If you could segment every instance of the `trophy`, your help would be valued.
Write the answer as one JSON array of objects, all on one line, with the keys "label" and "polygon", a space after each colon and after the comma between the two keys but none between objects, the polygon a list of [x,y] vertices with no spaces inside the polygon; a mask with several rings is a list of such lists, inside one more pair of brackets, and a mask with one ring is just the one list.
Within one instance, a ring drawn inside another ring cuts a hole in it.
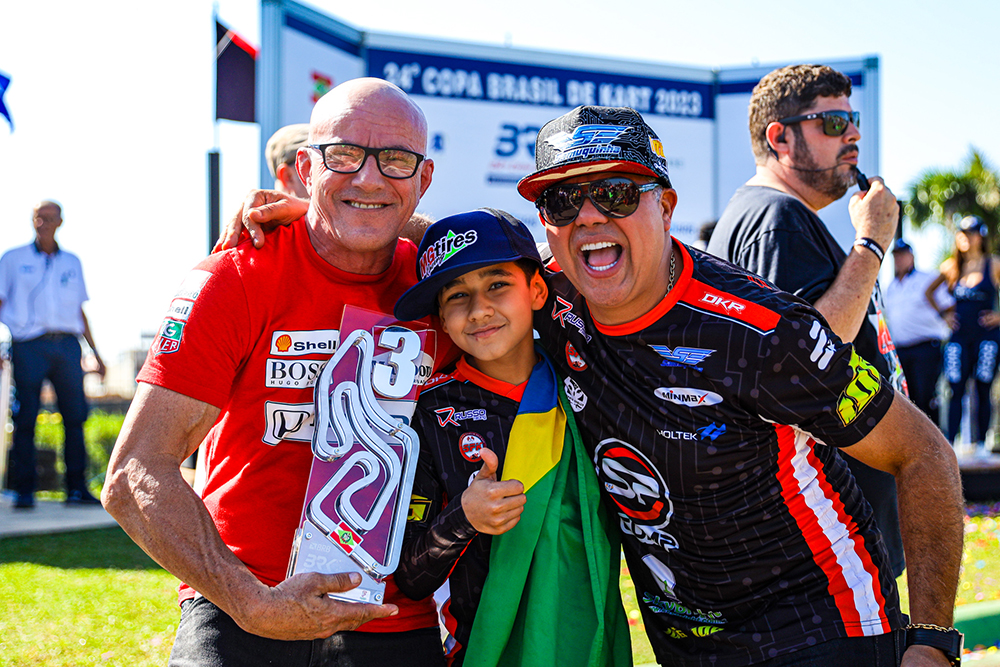
[{"label": "trophy", "polygon": [[339,347],[317,376],[314,397],[313,461],[300,524],[294,540],[288,575],[309,571],[329,573],[360,572],[363,581],[357,588],[330,596],[346,601],[380,604],[384,601],[384,579],[397,568],[419,450],[418,438],[409,423],[414,408],[418,386],[429,377],[433,358],[423,351],[434,332],[399,323],[386,315],[348,306],[343,317]]}]

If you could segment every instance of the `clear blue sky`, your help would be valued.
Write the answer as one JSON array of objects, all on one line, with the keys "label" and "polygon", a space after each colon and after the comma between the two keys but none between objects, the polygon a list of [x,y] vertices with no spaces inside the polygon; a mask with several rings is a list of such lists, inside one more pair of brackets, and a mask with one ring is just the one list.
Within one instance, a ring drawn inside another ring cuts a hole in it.
[{"label": "clear blue sky", "polygon": [[[206,253],[205,153],[213,145],[212,102],[213,31],[211,0],[135,1],[15,0],[5,3],[0,24],[0,69],[13,79],[5,99],[16,123],[12,134],[0,119],[0,226],[4,248],[30,241],[30,208],[42,197],[62,201],[65,214],[59,242],[81,256],[91,297],[87,310],[98,343],[109,362],[121,351],[139,346],[142,331],[155,331],[180,278]],[[408,2],[381,0],[375,4],[318,0],[312,5],[364,30],[680,64],[723,66],[833,60],[875,54],[881,58],[881,171],[890,187],[902,195],[919,172],[930,167],[957,167],[974,145],[1000,165],[1000,88],[998,84],[1000,3],[990,0],[945,3],[924,1],[809,3],[736,0],[599,2],[584,0],[571,4],[536,0]],[[225,123],[221,129],[224,216],[255,183],[260,138],[255,126]],[[219,0],[220,17],[250,41],[259,45],[259,4],[253,0]],[[936,259],[937,247],[918,247],[918,263],[928,267]]]}]

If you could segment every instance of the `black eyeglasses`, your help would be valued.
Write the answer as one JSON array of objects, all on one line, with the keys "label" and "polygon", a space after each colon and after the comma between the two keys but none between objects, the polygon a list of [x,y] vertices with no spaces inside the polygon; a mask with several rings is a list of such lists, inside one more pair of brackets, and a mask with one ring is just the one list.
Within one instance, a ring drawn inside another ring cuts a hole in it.
[{"label": "black eyeglasses", "polygon": [[373,148],[345,143],[327,143],[329,144],[308,145],[322,154],[326,168],[337,173],[349,174],[359,172],[369,156],[375,156],[380,173],[389,179],[408,179],[414,175],[420,163],[424,160],[424,156],[408,150],[397,148]]},{"label": "black eyeglasses", "polygon": [[813,113],[785,118],[776,121],[785,125],[813,119],[823,119],[823,133],[828,136],[842,136],[846,131],[852,122],[856,127],[860,128],[860,115],[858,111],[831,110]]},{"label": "black eyeglasses", "polygon": [[593,182],[573,184],[566,183],[553,186],[544,191],[536,202],[536,206],[543,214],[550,224],[559,227],[572,223],[577,217],[584,203],[585,198],[589,199],[601,213],[614,218],[624,218],[634,213],[638,207],[641,194],[653,190],[661,185],[656,181],[639,185],[626,178],[614,177]]}]

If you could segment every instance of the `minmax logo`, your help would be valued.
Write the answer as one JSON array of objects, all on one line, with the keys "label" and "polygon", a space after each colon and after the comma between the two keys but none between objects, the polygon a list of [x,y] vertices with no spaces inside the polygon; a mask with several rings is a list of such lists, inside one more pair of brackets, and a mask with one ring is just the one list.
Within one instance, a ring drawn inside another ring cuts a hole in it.
[{"label": "minmax logo", "polygon": [[448,230],[447,234],[431,245],[420,257],[419,264],[421,279],[425,278],[441,265],[461,250],[473,244],[477,241],[478,236],[476,230],[469,230],[458,235],[453,230]]},{"label": "minmax logo", "polygon": [[681,387],[660,387],[653,393],[660,399],[680,405],[691,407],[698,407],[715,405],[721,403],[723,399],[719,394],[712,392],[695,388]]},{"label": "minmax logo", "polygon": [[611,144],[631,128],[627,126],[582,125],[574,129],[572,135],[564,132],[551,136],[545,141],[560,153],[555,161],[560,162],[598,155],[618,155],[622,148]]},{"label": "minmax logo", "polygon": [[566,329],[567,323],[577,329],[587,342],[591,342],[591,336],[585,332],[585,324],[581,318],[572,312],[573,304],[560,297],[557,296],[552,313],[552,319],[558,321],[563,329]]},{"label": "minmax logo", "polygon": [[705,293],[700,300],[702,302],[722,307],[729,313],[735,312],[738,313],[742,312],[746,306],[742,303],[733,299],[728,299],[718,295],[709,293]]},{"label": "minmax logo", "polygon": [[339,343],[339,330],[334,329],[326,330],[288,331],[273,331],[270,349],[270,355],[283,356],[294,356],[310,354],[322,354],[331,356],[335,353]]},{"label": "minmax logo", "polygon": [[650,345],[651,348],[664,359],[661,366],[690,367],[698,371],[704,370],[698,365],[702,362],[716,350],[685,347],[677,347],[672,350],[669,347],[660,345]]}]

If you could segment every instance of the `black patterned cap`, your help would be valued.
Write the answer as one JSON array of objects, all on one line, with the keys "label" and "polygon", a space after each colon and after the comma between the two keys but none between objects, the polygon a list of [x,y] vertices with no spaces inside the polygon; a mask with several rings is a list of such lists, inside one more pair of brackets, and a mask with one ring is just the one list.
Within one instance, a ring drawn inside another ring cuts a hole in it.
[{"label": "black patterned cap", "polygon": [[535,202],[544,190],[562,180],[593,172],[614,171],[652,176],[669,186],[669,175],[661,141],[636,110],[624,107],[581,106],[543,125],[538,134],[535,149],[536,171],[523,178],[517,185],[518,192],[529,201]]}]

